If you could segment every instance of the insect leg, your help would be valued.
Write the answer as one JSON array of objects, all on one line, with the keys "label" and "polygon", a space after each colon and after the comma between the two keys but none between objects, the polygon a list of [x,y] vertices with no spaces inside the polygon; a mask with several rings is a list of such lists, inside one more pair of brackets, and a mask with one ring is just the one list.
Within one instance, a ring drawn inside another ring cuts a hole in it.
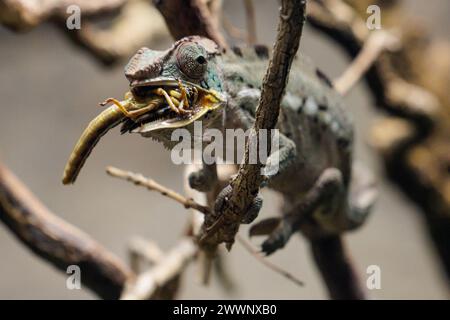
[{"label": "insect leg", "polygon": [[167,92],[163,89],[161,88],[159,88],[153,91],[156,95],[163,96],[171,109],[175,112],[178,113],[180,113],[180,111],[174,104],[171,98]]},{"label": "insect leg", "polygon": [[178,80],[178,83],[179,89],[181,93],[181,100],[185,102],[187,108],[188,107],[189,109],[189,104],[186,90],[180,80]]},{"label": "insect leg", "polygon": [[101,106],[103,106],[109,103],[112,103],[118,107],[119,109],[126,117],[133,118],[133,115],[126,109],[125,105],[124,105],[116,99],[114,98],[109,98],[104,101],[105,102],[100,103]]}]

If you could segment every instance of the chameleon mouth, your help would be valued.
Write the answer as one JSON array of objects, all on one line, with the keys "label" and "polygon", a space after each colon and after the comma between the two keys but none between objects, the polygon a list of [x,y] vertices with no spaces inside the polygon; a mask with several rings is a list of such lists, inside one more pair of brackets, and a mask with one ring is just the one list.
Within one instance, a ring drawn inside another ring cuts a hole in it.
[{"label": "chameleon mouth", "polygon": [[121,133],[129,132],[138,133],[145,133],[161,129],[178,128],[186,126],[199,119],[210,111],[220,108],[226,101],[225,97],[220,93],[214,90],[206,89],[196,84],[184,81],[168,79],[162,80],[154,80],[132,85],[131,89],[132,97],[129,102],[145,106],[146,103],[155,102],[155,97],[159,95],[162,99],[149,111],[135,118],[129,118],[125,120],[121,128]]}]

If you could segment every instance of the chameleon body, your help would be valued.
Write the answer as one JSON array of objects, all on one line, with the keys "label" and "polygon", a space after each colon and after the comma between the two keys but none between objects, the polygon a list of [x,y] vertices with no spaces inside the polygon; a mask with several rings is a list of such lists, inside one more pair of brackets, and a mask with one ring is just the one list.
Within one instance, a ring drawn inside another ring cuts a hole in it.
[{"label": "chameleon body", "polygon": [[[268,187],[281,193],[285,199],[282,218],[264,220],[252,226],[251,235],[269,235],[261,248],[267,253],[271,253],[285,245],[292,234],[299,230],[310,237],[335,234],[358,227],[364,222],[375,198],[375,191],[371,179],[361,179],[354,183],[352,165],[353,127],[347,115],[341,98],[334,90],[330,81],[304,56],[298,55],[293,62],[288,83],[282,103],[277,128],[280,132],[279,149],[279,169],[276,174],[267,177],[266,183]],[[196,120],[202,120],[203,128],[232,129],[240,128],[247,130],[252,126],[261,92],[262,81],[269,61],[269,50],[261,46],[234,49],[223,52],[210,40],[194,36],[179,40],[168,51],[155,51],[145,48],[138,51],[125,68],[125,73],[130,83],[132,93],[137,97],[145,98],[146,88],[169,81],[180,80],[187,84],[192,83],[217,93],[223,98],[219,107],[212,108]],[[122,132],[132,131],[161,142],[168,148],[172,148],[176,142],[171,141],[172,128],[158,128],[159,120],[147,122],[128,119],[123,125]],[[191,187],[203,191],[208,190],[204,170],[192,174],[189,180]],[[262,203],[258,198],[244,219],[248,224],[256,217]],[[194,123],[184,120],[183,127],[193,132]],[[228,191],[226,187],[219,195],[226,198]],[[265,167],[270,167],[272,160],[270,156]],[[180,117],[173,113],[172,118]]]}]

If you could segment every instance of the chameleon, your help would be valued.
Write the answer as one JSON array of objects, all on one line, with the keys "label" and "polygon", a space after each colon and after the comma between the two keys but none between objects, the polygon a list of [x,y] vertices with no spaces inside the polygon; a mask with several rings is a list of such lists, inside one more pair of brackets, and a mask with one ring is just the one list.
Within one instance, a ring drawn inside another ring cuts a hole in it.
[{"label": "chameleon", "polygon": [[[285,246],[292,235],[299,231],[308,237],[319,237],[339,234],[359,227],[365,222],[376,199],[375,182],[369,173],[353,163],[353,153],[354,131],[352,122],[345,109],[342,97],[333,89],[332,82],[304,55],[298,53],[293,62],[288,83],[281,103],[279,119],[276,127],[279,131],[278,170],[269,170],[275,161],[273,152],[267,159],[265,173],[269,172],[261,187],[267,187],[281,194],[284,201],[281,217],[268,218],[252,225],[249,234],[267,236],[261,246],[263,252],[270,254]],[[144,137],[154,139],[170,150],[179,142],[171,139],[172,132],[177,128],[183,128],[194,134],[194,124],[199,121],[202,127],[222,130],[239,128],[246,130],[252,127],[261,93],[261,85],[271,54],[266,46],[236,47],[225,51],[211,40],[198,36],[190,36],[176,41],[169,49],[162,51],[152,50],[145,47],[138,50],[125,67],[125,75],[130,84],[130,91],[126,97],[126,105],[146,104],[149,99],[155,102],[155,95],[162,97],[157,104],[135,116],[129,113],[123,102],[114,101],[114,123],[105,129],[122,123],[121,133],[137,133]],[[92,147],[86,149],[79,141],[77,152],[84,149],[83,157],[77,160],[73,153],[66,167],[64,179],[65,183],[73,183]],[[189,185],[200,192],[210,189],[208,177],[208,165],[204,164],[201,170],[189,176]],[[252,223],[257,217],[262,205],[262,198],[258,196],[243,217],[241,223]],[[226,186],[219,195],[223,200],[231,193],[230,186]],[[118,116],[120,108],[124,116]]]}]

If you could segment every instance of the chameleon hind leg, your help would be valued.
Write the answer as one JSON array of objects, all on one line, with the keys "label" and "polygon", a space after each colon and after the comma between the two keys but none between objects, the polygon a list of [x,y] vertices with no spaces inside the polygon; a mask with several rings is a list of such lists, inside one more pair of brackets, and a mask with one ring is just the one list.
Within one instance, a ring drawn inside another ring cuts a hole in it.
[{"label": "chameleon hind leg", "polygon": [[[377,192],[375,180],[369,171],[358,165],[353,165],[353,177],[347,202],[345,201],[342,209],[334,202],[340,197],[345,195],[340,171],[334,168],[326,169],[319,178],[313,187],[305,196],[300,203],[296,204],[293,209],[282,218],[271,218],[263,220],[250,228],[250,235],[270,235],[262,244],[262,251],[268,255],[285,246],[292,234],[298,231],[302,225],[306,225],[306,222],[313,220],[320,230],[315,229],[312,234],[318,235],[319,233],[334,235],[357,228],[365,222],[377,198]],[[323,210],[315,212],[320,206]]]},{"label": "chameleon hind leg", "polygon": [[297,204],[283,217],[279,219],[271,218],[264,220],[251,227],[250,231],[250,235],[256,235],[269,234],[269,237],[262,243],[262,251],[267,255],[271,254],[277,250],[283,248],[290,238],[292,234],[299,230],[300,225],[313,214],[318,207],[324,205],[331,205],[335,195],[343,188],[341,172],[337,169],[333,168],[327,168],[322,173],[312,188],[306,194],[301,201]]}]

